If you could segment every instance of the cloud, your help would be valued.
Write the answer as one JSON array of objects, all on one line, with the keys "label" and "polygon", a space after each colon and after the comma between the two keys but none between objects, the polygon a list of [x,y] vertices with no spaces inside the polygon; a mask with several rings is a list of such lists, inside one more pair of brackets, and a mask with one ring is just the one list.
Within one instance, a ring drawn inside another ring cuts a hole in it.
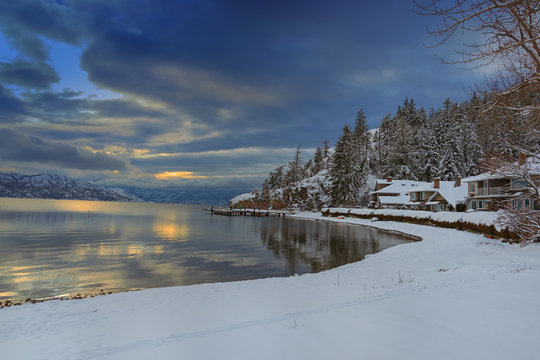
[{"label": "cloud", "polygon": [[37,34],[26,31],[23,29],[11,27],[4,30],[6,38],[10,44],[12,49],[18,52],[22,55],[38,61],[44,62],[49,59],[49,52],[47,47],[45,44]]},{"label": "cloud", "polygon": [[90,170],[123,170],[127,167],[125,161],[108,155],[103,153],[95,153],[66,144],[57,142],[53,142],[34,136],[30,136],[5,128],[0,128],[0,159],[7,161],[14,161],[46,163],[73,169]]},{"label": "cloud", "polygon": [[0,62],[0,81],[8,84],[17,85],[26,88],[46,89],[56,82],[60,81],[60,78],[54,68],[48,64],[43,62],[39,63],[34,63],[21,59],[17,59],[10,62]]},{"label": "cloud", "polygon": [[[13,47],[29,56],[39,58],[39,55],[43,56],[43,47],[38,54],[32,54],[35,50],[41,46],[36,38],[37,35],[56,40],[72,44],[76,44],[85,38],[85,29],[88,25],[90,19],[86,12],[82,11],[77,11],[76,7],[82,10],[86,6],[84,1],[80,1],[75,8],[60,1],[25,0],[27,1],[2,1],[0,4],[0,19],[2,22],[2,26],[9,37]],[[101,6],[100,1],[95,1],[94,8]]]},{"label": "cloud", "polygon": [[12,92],[7,89],[0,84],[0,123],[12,123],[21,122],[25,120],[26,116],[30,114],[30,111],[25,103],[25,102],[14,96]]},{"label": "cloud", "polygon": [[160,180],[179,179],[177,178],[186,179],[200,179],[207,178],[207,176],[196,175],[194,172],[190,171],[164,171],[166,172],[159,173],[154,175],[154,177]]},{"label": "cloud", "polygon": [[164,66],[157,65],[154,70],[155,82],[165,88],[174,89],[174,93],[181,98],[191,98],[191,97],[212,99],[213,101],[237,104],[258,105],[256,104],[273,105],[277,105],[282,101],[275,92],[261,88],[252,84],[243,84],[237,81],[203,70],[181,66],[164,65]]},{"label": "cloud", "polygon": [[[359,108],[364,108],[370,127],[376,127],[386,113],[393,112],[406,96],[427,107],[438,105],[446,98],[462,92],[467,76],[458,76],[451,67],[425,65],[434,62],[433,54],[421,47],[424,27],[412,13],[410,2],[393,2],[391,10],[382,2],[333,2],[314,0],[259,2],[240,0],[221,1],[215,0],[152,1],[100,0],[59,1],[51,0],[0,1],[0,28],[13,52],[0,65],[0,99],[0,122],[9,124],[12,134],[2,133],[2,139],[12,147],[0,143],[0,157],[18,159],[23,164],[35,164],[36,158],[45,165],[90,171],[125,169],[117,178],[132,181],[127,174],[135,170],[149,183],[201,184],[230,186],[251,184],[272,169],[290,160],[295,146],[315,147],[326,137],[333,144],[345,122],[351,122]],[[76,79],[68,83],[74,90],[53,91],[49,87],[59,88],[67,78],[80,76],[81,69],[87,73],[91,86],[84,80],[86,92],[94,86],[115,91],[121,98],[102,100],[81,92]],[[208,177],[193,179],[177,176],[159,182],[154,175],[166,172]],[[56,46],[60,42],[71,46]]]},{"label": "cloud", "polygon": [[[276,148],[250,147],[225,150],[170,154],[168,156],[131,158],[131,164],[136,167],[149,173],[171,173],[171,168],[180,175],[188,175],[203,176],[209,179],[243,177],[256,177],[260,179],[273,169],[280,165],[288,162],[294,156],[295,148]],[[171,176],[167,179],[172,181],[193,178],[193,176]],[[306,160],[312,156],[311,150],[307,150],[303,153]]]}]

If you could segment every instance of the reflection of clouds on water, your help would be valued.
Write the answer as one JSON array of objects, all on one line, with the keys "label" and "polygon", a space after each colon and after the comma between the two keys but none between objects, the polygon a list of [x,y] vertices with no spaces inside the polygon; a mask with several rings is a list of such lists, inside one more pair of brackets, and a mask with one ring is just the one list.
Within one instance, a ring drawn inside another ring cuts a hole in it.
[{"label": "reflection of clouds on water", "polygon": [[155,236],[160,237],[166,240],[173,241],[187,241],[190,231],[190,227],[186,224],[179,224],[172,222],[168,221],[164,221],[160,219],[155,219],[153,225],[152,229]]},{"label": "reflection of clouds on water", "polygon": [[[95,288],[117,291],[138,288],[158,287],[260,278],[323,270],[362,258],[365,254],[374,252],[389,246],[377,232],[364,232],[365,241],[360,239],[358,228],[345,225],[287,219],[212,216],[204,214],[201,207],[181,205],[88,202],[47,200],[9,199],[15,210],[6,211],[10,206],[2,199],[0,212],[0,298],[41,297],[89,291]],[[390,241],[396,244],[404,241],[394,236]]]}]

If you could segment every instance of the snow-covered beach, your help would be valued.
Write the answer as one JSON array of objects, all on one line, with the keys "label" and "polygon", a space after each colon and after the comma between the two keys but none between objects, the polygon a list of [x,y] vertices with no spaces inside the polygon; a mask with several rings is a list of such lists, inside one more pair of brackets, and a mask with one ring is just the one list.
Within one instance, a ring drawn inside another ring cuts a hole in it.
[{"label": "snow-covered beach", "polygon": [[540,243],[523,247],[502,243],[474,233],[414,224],[353,219],[323,218],[319,213],[301,213],[294,216],[315,220],[344,222],[398,231],[421,237],[423,241],[392,247],[358,262],[320,273],[283,278],[153,289],[71,301],[54,301],[0,309],[0,351],[4,359],[146,359],[151,357],[193,359],[328,359],[368,358],[373,359],[480,359],[533,358],[540,350],[537,340],[540,335],[538,297],[540,293]]}]

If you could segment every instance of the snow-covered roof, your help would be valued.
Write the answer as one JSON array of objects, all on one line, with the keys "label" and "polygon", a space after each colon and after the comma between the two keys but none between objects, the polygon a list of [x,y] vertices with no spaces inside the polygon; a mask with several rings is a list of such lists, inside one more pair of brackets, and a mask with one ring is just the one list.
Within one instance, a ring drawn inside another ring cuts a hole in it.
[{"label": "snow-covered roof", "polygon": [[410,199],[408,195],[404,194],[399,194],[401,195],[393,196],[379,196],[379,202],[384,205],[403,205],[409,202]]},{"label": "snow-covered roof", "polygon": [[450,205],[451,205],[455,208],[458,203],[464,202],[468,194],[468,184],[463,184],[458,187],[445,185],[444,187],[441,183],[441,187],[430,197],[429,202],[436,198],[439,193]]},{"label": "snow-covered roof", "polygon": [[434,182],[428,183],[425,185],[420,186],[416,189],[411,190],[411,192],[432,192],[437,191],[441,189],[449,189],[454,187],[455,183],[454,181],[440,181],[439,184],[439,188],[435,188],[434,186]]},{"label": "snow-covered roof", "polygon": [[462,179],[462,182],[466,183],[480,181],[492,179],[497,179],[506,178],[509,176],[505,175],[495,173],[487,172],[486,172],[481,174],[474,176]]},{"label": "snow-covered roof", "polygon": [[[514,177],[507,174],[500,173],[496,169],[492,172],[488,172],[482,173],[478,175],[462,179],[462,182],[468,183],[471,182],[481,181],[493,179],[511,178]],[[524,165],[520,167],[526,167],[531,175],[540,175],[540,159],[535,157],[529,157]],[[540,156],[540,154],[536,156]]]},{"label": "snow-covered roof", "polygon": [[403,194],[408,193],[413,190],[415,190],[422,186],[428,185],[428,183],[420,181],[404,180],[393,180],[389,182],[385,179],[377,179],[376,183],[379,184],[389,184],[389,185],[379,190],[371,192],[371,194]]}]

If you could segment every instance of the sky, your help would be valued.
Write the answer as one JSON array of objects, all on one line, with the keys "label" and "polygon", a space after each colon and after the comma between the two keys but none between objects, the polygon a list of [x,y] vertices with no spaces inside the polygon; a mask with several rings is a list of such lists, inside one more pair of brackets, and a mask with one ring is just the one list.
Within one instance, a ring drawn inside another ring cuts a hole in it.
[{"label": "sky", "polygon": [[363,108],[370,128],[377,128],[385,114],[393,113],[407,97],[427,109],[440,106],[447,97],[457,101],[466,99],[475,82],[482,76],[481,72],[440,63],[434,55],[447,56],[454,44],[436,48],[425,46],[436,43],[425,30],[434,20],[415,14],[412,0],[350,1],[298,0],[294,1],[198,0],[0,0],[0,170],[28,174],[46,172],[99,181],[103,184],[194,189],[225,189],[243,192],[258,188],[269,171],[293,158],[296,146],[301,145],[306,161],[325,138],[334,145],[345,123],[352,123],[358,110]]}]

